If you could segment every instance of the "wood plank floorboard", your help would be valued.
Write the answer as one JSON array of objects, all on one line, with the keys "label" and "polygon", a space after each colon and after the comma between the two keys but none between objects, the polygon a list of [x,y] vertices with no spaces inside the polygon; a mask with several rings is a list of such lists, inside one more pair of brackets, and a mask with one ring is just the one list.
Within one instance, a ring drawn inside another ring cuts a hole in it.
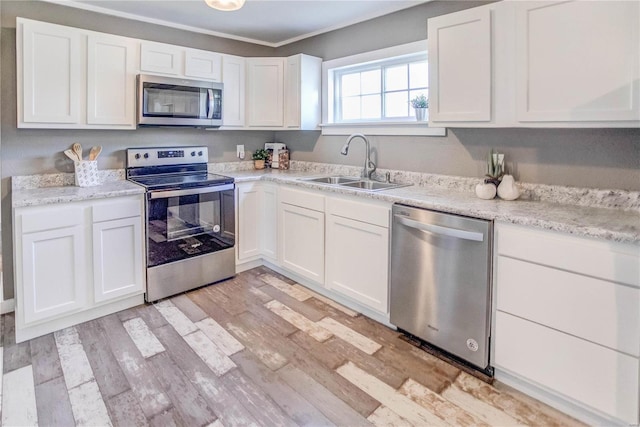
[{"label": "wood plank floorboard", "polygon": [[4,337],[3,356],[3,373],[6,374],[14,370],[25,367],[31,364],[31,351],[29,342],[16,343],[15,338],[15,317],[13,312],[4,316],[4,329],[3,333]]},{"label": "wood plank floorboard", "polygon": [[42,426],[73,426],[75,422],[65,382],[63,377],[61,376],[45,382],[35,385],[35,394],[37,409],[38,424]]},{"label": "wood plank floorboard", "polygon": [[53,334],[49,334],[30,340],[31,361],[33,366],[34,383],[38,385],[62,376],[63,374]]},{"label": "wood plank floorboard", "polygon": [[549,427],[582,426],[578,421],[502,384],[489,385],[405,341],[396,331],[342,306],[265,267],[258,267],[221,282],[156,302],[135,307],[16,345],[14,314],[0,316],[0,370],[3,374],[0,391],[0,417],[5,425],[75,426],[241,427],[250,426],[423,426],[427,425],[484,426],[524,425]]}]

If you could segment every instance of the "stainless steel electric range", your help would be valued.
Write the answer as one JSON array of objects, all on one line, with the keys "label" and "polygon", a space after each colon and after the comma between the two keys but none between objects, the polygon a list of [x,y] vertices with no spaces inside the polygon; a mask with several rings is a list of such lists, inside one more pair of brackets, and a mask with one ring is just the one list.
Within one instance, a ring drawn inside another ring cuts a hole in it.
[{"label": "stainless steel electric range", "polygon": [[208,153],[207,147],[189,147],[135,148],[127,150],[127,179],[146,188],[147,283],[146,300],[150,302],[231,277],[235,275],[235,235],[234,178],[207,173]]}]

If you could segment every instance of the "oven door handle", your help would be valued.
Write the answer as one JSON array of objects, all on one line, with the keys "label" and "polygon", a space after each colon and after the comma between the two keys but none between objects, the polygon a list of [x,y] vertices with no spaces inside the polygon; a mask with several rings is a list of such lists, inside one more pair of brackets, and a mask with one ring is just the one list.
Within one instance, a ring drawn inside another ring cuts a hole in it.
[{"label": "oven door handle", "polygon": [[204,187],[193,188],[181,190],[153,191],[149,193],[149,199],[157,199],[183,196],[203,194],[219,192],[230,190],[234,190],[234,184],[225,184],[223,185],[219,185]]}]

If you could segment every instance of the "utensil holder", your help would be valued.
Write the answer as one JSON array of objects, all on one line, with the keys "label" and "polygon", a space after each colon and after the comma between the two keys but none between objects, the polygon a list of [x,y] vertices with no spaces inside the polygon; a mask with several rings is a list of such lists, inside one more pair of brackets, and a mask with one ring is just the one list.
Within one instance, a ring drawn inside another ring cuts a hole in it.
[{"label": "utensil holder", "polygon": [[99,185],[97,161],[74,161],[75,173],[75,185],[82,187],[88,187],[95,186]]}]

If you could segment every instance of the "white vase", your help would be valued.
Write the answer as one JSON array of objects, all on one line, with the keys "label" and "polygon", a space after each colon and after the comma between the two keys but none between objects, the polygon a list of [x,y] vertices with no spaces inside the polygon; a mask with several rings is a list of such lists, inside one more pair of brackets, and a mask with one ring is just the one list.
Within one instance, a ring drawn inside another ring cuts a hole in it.
[{"label": "white vase", "polygon": [[497,189],[497,193],[500,198],[504,200],[516,200],[520,196],[520,192],[512,175],[504,175],[500,184]]},{"label": "white vase", "polygon": [[414,108],[417,122],[418,121],[426,121],[426,114],[427,108]]},{"label": "white vase", "polygon": [[491,183],[482,183],[475,186],[475,192],[478,197],[482,199],[489,200],[493,199],[496,195],[496,186]]}]

